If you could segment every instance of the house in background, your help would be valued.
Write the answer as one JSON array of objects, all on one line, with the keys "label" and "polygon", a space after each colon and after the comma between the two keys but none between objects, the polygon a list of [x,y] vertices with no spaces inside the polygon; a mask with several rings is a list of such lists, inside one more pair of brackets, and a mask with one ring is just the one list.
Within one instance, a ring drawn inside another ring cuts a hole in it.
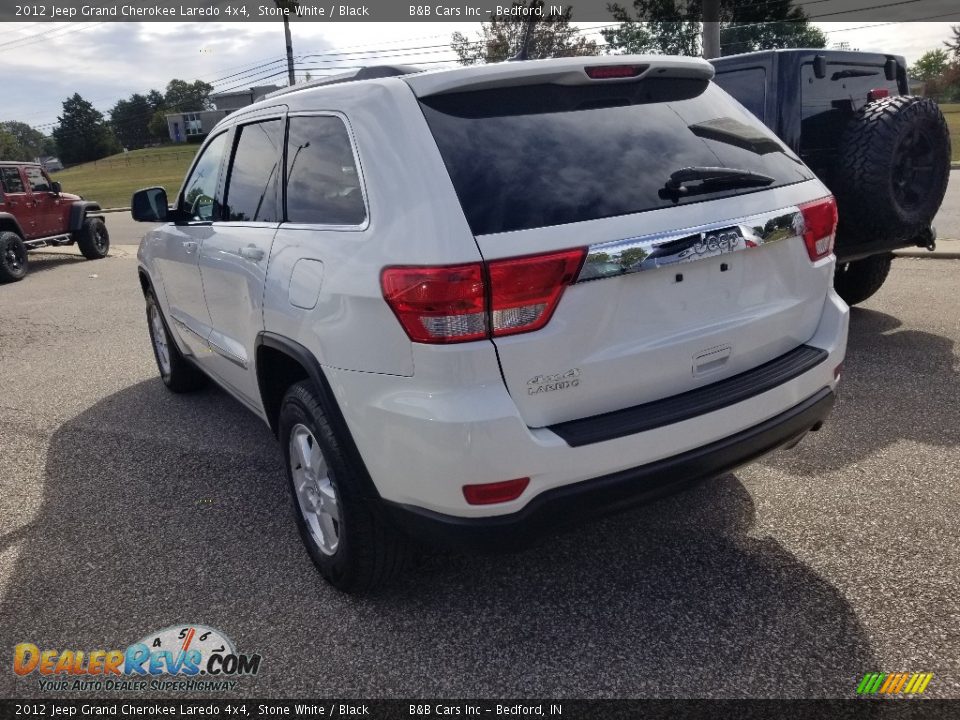
[{"label": "house in background", "polygon": [[245,90],[211,94],[209,99],[215,104],[215,109],[170,114],[166,115],[169,137],[174,142],[197,142],[207,135],[218,122],[232,112],[258,101],[273,91],[280,89],[280,86],[256,86]]},{"label": "house in background", "polygon": [[49,172],[55,172],[65,169],[62,163],[56,156],[42,156],[37,158],[33,161],[40,164]]}]

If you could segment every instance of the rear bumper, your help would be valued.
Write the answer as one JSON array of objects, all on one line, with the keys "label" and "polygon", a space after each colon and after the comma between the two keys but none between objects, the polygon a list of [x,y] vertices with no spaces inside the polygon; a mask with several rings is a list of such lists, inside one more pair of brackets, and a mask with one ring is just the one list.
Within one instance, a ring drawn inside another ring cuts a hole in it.
[{"label": "rear bumper", "polygon": [[826,387],[786,411],[752,427],[705,446],[634,468],[548,490],[531,499],[521,510],[510,514],[481,517],[464,517],[448,515],[409,505],[384,501],[385,512],[400,527],[415,537],[437,545],[470,550],[502,550],[521,546],[547,531],[618,511],[663,496],[699,480],[719,476],[785,445],[790,445],[821,424],[833,406],[835,395],[831,388]]}]

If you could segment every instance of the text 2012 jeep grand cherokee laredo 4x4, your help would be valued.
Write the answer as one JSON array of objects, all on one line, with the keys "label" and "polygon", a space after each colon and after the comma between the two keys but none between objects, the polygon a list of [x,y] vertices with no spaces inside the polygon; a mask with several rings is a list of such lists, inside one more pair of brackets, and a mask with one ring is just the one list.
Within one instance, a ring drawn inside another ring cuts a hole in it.
[{"label": "text 2012 jeep grand cherokee laredo 4x4", "polygon": [[321,573],[338,588],[355,592],[384,580],[400,567],[409,535],[475,547],[509,544],[532,531],[620,507],[691,481],[722,473],[817,429],[831,408],[846,345],[848,309],[831,288],[836,207],[824,184],[764,126],[711,81],[712,66],[697,59],[626,56],[558,59],[422,72],[404,68],[368,68],[352,76],[284,92],[232,114],[210,133],[171,209],[162,188],[139,191],[132,200],[135,219],[165,223],[143,239],[138,260],[155,354],[164,382],[174,391],[189,390],[208,375],[271,425],[283,448],[302,537]]}]

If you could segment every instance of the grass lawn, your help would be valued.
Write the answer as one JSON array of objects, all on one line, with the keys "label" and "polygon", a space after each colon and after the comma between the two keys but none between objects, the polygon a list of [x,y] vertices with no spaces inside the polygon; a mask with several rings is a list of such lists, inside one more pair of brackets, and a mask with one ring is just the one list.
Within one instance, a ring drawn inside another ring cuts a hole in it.
[{"label": "grass lawn", "polygon": [[952,160],[955,162],[960,162],[960,103],[946,104],[939,105],[942,111],[950,129],[952,150]]},{"label": "grass lawn", "polygon": [[171,196],[176,193],[199,146],[190,144],[179,144],[133,151],[112,156],[57,172],[53,177],[61,183],[64,191],[81,195],[85,198],[99,202],[103,208],[128,207],[132,193],[141,188],[156,185],[164,186]]}]

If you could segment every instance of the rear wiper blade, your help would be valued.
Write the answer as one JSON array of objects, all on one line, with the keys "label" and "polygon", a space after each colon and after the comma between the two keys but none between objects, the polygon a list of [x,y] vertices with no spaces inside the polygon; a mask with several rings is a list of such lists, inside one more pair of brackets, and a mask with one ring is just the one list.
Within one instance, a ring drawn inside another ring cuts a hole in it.
[{"label": "rear wiper blade", "polygon": [[671,174],[665,185],[668,190],[677,191],[683,191],[685,183],[693,181],[701,181],[705,184],[717,184],[743,186],[760,185],[768,185],[774,182],[774,178],[762,174],[735,168],[695,166],[683,168]]}]

